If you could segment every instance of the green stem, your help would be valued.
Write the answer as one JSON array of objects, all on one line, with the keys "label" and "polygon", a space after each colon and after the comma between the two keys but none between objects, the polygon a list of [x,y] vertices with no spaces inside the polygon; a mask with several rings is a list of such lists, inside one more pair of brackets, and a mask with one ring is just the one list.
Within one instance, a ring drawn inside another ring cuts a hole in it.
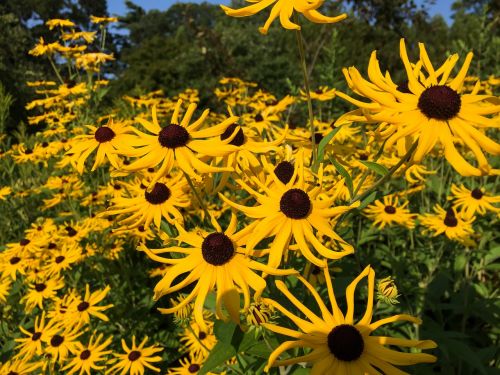
[{"label": "green stem", "polygon": [[51,56],[49,55],[48,54],[48,59],[61,84],[64,84],[64,81],[61,76],[58,69],[57,68]]},{"label": "green stem", "polygon": [[[311,96],[310,95],[310,87],[309,78],[306,65],[305,54],[305,50],[301,31],[299,28],[296,32],[296,38],[299,52],[302,71],[303,75],[308,107],[309,125],[311,135],[312,155],[310,164],[313,165],[315,160],[317,159],[317,151],[315,139],[314,118]],[[294,15],[296,24],[298,20],[297,15]]]},{"label": "green stem", "polygon": [[187,173],[183,171],[183,173],[190,187],[194,193],[197,199],[205,214],[205,218],[209,223],[210,221],[210,215],[207,208],[198,191],[194,185],[193,181]]},{"label": "green stem", "polygon": [[406,154],[402,157],[398,163],[391,168],[387,174],[382,177],[363,193],[357,196],[351,200],[350,204],[351,204],[359,200],[362,200],[368,196],[380,186],[390,179],[399,168],[406,162],[410,159],[418,145],[418,140],[412,144],[412,145]]}]

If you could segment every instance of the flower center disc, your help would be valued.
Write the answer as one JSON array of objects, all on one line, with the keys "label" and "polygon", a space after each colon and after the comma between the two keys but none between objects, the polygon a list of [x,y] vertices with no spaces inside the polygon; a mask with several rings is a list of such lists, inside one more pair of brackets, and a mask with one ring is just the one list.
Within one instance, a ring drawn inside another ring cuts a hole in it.
[{"label": "flower center disc", "polygon": [[447,215],[444,220],[444,224],[449,227],[455,227],[458,225],[458,221],[455,216],[453,216]]},{"label": "flower center disc", "polygon": [[38,292],[42,292],[46,289],[46,285],[43,283],[36,283],[35,286],[35,290]]},{"label": "flower center disc", "polygon": [[294,219],[302,219],[308,216],[311,209],[311,202],[309,197],[305,191],[296,188],[286,191],[281,198],[280,203],[280,210],[288,217]]},{"label": "flower center disc", "polygon": [[134,361],[138,359],[141,355],[141,352],[134,350],[128,354],[128,358],[130,361]]},{"label": "flower center disc", "polygon": [[456,91],[449,87],[444,85],[438,85],[436,86],[432,86],[426,89],[420,96],[418,104],[418,107],[426,117],[439,120],[449,120],[455,117],[459,113],[461,106],[461,97]]},{"label": "flower center disc", "polygon": [[364,343],[363,338],[359,331],[354,326],[346,324],[342,324],[333,328],[331,332],[328,334],[327,341],[330,352],[338,359],[342,361],[354,361],[361,357],[364,349]]},{"label": "flower center disc", "polygon": [[60,346],[64,341],[64,337],[61,336],[56,334],[56,335],[53,336],[50,342],[51,346],[56,347]]},{"label": "flower center disc", "polygon": [[84,302],[79,303],[77,307],[77,310],[80,312],[82,312],[86,310],[91,305],[86,301],[82,301]]},{"label": "flower center disc", "polygon": [[34,332],[31,338],[34,342],[35,341],[39,340],[42,335],[42,333],[40,332]]},{"label": "flower center disc", "polygon": [[163,203],[169,199],[171,195],[171,191],[170,190],[165,184],[161,183],[156,183],[152,190],[149,193],[146,189],[145,194],[145,199],[150,203],[156,205],[162,204]]},{"label": "flower center disc", "polygon": [[174,149],[180,147],[185,146],[189,139],[189,134],[187,130],[183,127],[179,125],[175,124],[170,124],[161,130],[158,136],[159,142],[163,147],[171,148]]},{"label": "flower center disc", "polygon": [[81,360],[85,360],[89,358],[91,354],[91,352],[87,349],[86,349],[80,353],[80,358]]},{"label": "flower center disc", "polygon": [[472,190],[471,195],[474,199],[479,200],[483,197],[484,194],[483,193],[480,189],[476,188]]},{"label": "flower center disc", "polygon": [[58,255],[55,259],[55,263],[59,264],[60,263],[64,261],[65,259],[65,257],[61,255],[59,257]]},{"label": "flower center disc", "polygon": [[12,257],[9,261],[11,265],[14,265],[20,262],[21,258],[16,256]]},{"label": "flower center disc", "polygon": [[[236,135],[229,144],[236,146],[240,146],[244,144],[245,140],[245,138],[242,130],[240,126],[236,134]],[[226,129],[220,136],[221,140],[224,140],[230,138],[238,126],[237,124],[230,124]]]},{"label": "flower center disc", "polygon": [[294,167],[291,162],[286,161],[282,161],[275,167],[274,172],[275,174],[282,183],[287,184],[291,179],[293,175],[294,171]]},{"label": "flower center disc", "polygon": [[215,232],[208,235],[204,240],[202,244],[202,255],[205,261],[210,264],[216,266],[220,266],[227,263],[234,255],[234,247],[233,243],[229,237],[222,233]]},{"label": "flower center disc", "polygon": [[188,371],[191,373],[197,373],[199,371],[200,367],[198,364],[192,364],[188,367]]},{"label": "flower center disc", "polygon": [[94,136],[97,142],[102,143],[111,141],[115,136],[115,132],[110,128],[106,126],[100,126],[95,132]]},{"label": "flower center disc", "polygon": [[392,206],[388,205],[390,206],[385,206],[384,211],[388,214],[395,214],[396,212],[396,208]]}]

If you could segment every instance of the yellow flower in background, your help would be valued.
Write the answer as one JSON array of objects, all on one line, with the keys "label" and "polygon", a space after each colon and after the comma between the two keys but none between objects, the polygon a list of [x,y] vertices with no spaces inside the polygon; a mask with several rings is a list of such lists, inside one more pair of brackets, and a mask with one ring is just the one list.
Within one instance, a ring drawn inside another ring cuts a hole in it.
[{"label": "yellow flower in background", "polygon": [[120,373],[122,375],[126,374],[135,375],[142,375],[146,369],[156,372],[160,372],[160,369],[152,365],[152,363],[161,362],[162,356],[154,355],[164,350],[162,348],[156,345],[146,346],[148,339],[147,335],[138,346],[136,343],[135,334],[132,338],[132,345],[129,349],[124,339],[121,339],[122,347],[125,352],[124,354],[119,354],[113,353],[117,362],[108,370],[110,374]]},{"label": "yellow flower in background", "polygon": [[100,52],[95,52],[91,53],[87,53],[79,55],[76,59],[75,62],[77,68],[81,68],[87,71],[96,72],[100,71],[100,66],[106,62],[115,60],[112,54],[107,54]]},{"label": "yellow flower in background", "polygon": [[42,315],[38,315],[35,319],[34,325],[32,332],[27,330],[21,326],[19,328],[23,334],[28,336],[14,339],[18,344],[16,347],[17,353],[16,357],[27,359],[31,359],[35,355],[42,355],[43,351],[42,346],[42,342],[46,342],[57,333],[58,333],[60,329],[56,321],[52,319],[46,322],[46,315],[44,311]]},{"label": "yellow flower in background", "polygon": [[75,23],[67,19],[51,19],[45,22],[45,24],[49,27],[49,30],[53,30],[55,27],[66,28],[64,27],[69,27],[71,28],[76,26]]},{"label": "yellow flower in background", "polygon": [[[333,88],[330,89],[330,88],[326,86],[320,86],[317,90],[313,91],[310,91],[310,96],[312,100],[325,101],[331,100],[335,98],[337,89]],[[300,92],[302,101],[303,100],[307,100],[307,97],[306,92],[301,89]]]},{"label": "yellow flower in background", "polygon": [[[167,371],[166,375],[196,375],[202,367],[206,359],[200,354],[195,354],[190,352],[188,357],[179,359],[180,366],[171,368]],[[216,375],[212,372],[207,372],[206,375]]]},{"label": "yellow flower in background", "polygon": [[387,225],[397,224],[412,229],[416,226],[414,220],[416,215],[410,213],[409,209],[406,208],[410,201],[404,201],[404,203],[400,204],[398,196],[393,195],[383,196],[383,203],[381,200],[377,200],[372,204],[367,207],[364,211],[365,215],[371,220],[373,221],[372,225],[382,229]]},{"label": "yellow flower in background", "polygon": [[73,352],[74,356],[62,370],[68,370],[64,374],[71,375],[78,372],[81,375],[84,373],[90,375],[95,371],[106,369],[106,364],[99,364],[99,362],[105,361],[108,354],[113,352],[110,350],[104,350],[111,344],[112,338],[111,336],[102,343],[103,335],[99,333],[99,335],[91,337],[87,346],[85,346],[80,343],[77,344],[78,348]]},{"label": "yellow flower in background", "polygon": [[25,311],[30,312],[36,307],[43,310],[43,301],[48,299],[51,300],[56,297],[56,291],[64,287],[64,279],[60,278],[48,278],[45,280],[39,280],[30,284],[27,293],[21,298],[20,302],[25,304]]},{"label": "yellow flower in background", "polygon": [[118,17],[102,17],[91,15],[90,17],[90,21],[93,23],[99,24],[103,24],[105,25],[109,23],[118,22]]},{"label": "yellow flower in background", "polygon": [[[244,298],[243,311],[248,310],[250,303],[250,288],[254,290],[256,298],[260,297],[266,286],[266,281],[254,271],[259,271],[272,275],[289,275],[297,272],[293,270],[279,270],[260,263],[245,255],[244,246],[252,232],[252,226],[248,226],[242,230],[236,233],[237,223],[236,215],[232,214],[231,219],[225,232],[216,221],[211,220],[216,231],[211,233],[186,232],[182,227],[178,226],[179,236],[175,239],[179,245],[183,243],[190,247],[173,246],[161,249],[149,249],[143,245],[138,248],[145,252],[152,260],[162,263],[171,264],[162,280],[156,285],[154,299],[157,300],[164,295],[176,292],[188,285],[196,283],[191,292],[181,302],[170,308],[159,309],[162,313],[169,314],[175,312],[194,300],[193,316],[196,322],[205,332],[209,329],[203,315],[203,307],[209,292],[216,289],[216,315],[218,319],[231,320],[239,323],[240,311],[240,293]],[[167,258],[157,255],[166,253],[184,254],[184,257]],[[222,310],[223,304],[228,312],[228,317]]]},{"label": "yellow flower in background", "polygon": [[90,293],[90,288],[87,283],[84,298],[79,297],[73,300],[71,304],[68,307],[68,312],[66,315],[68,322],[76,325],[87,324],[90,322],[90,317],[93,316],[107,322],[109,318],[101,312],[113,307],[113,304],[103,305],[98,305],[106,296],[110,292],[110,288],[108,285],[103,289],[98,289]]},{"label": "yellow flower in background", "polygon": [[[294,323],[300,330],[295,330],[274,324],[264,323],[264,327],[274,332],[292,338],[282,343],[270,356],[266,368],[267,372],[271,366],[286,366],[297,363],[312,363],[311,374],[319,375],[380,374],[375,368],[388,375],[408,374],[394,366],[405,366],[420,363],[433,363],[437,358],[431,354],[402,352],[387,348],[386,345],[420,349],[431,349],[436,347],[436,343],[430,340],[413,340],[384,336],[371,336],[375,330],[387,324],[403,321],[420,324],[420,319],[406,314],[396,315],[373,322],[374,283],[375,273],[369,265],[346,289],[347,310],[345,316],[338,306],[328,268],[324,268],[329,300],[332,308],[329,308],[315,288],[303,278],[299,276],[301,282],[313,296],[322,315],[317,315],[294,296],[282,281],[276,281],[276,286],[306,318],[300,318],[272,299],[263,299]],[[360,281],[366,277],[368,281],[368,297],[364,314],[360,320],[354,320],[355,300],[355,291]],[[286,351],[297,348],[308,348],[313,349],[307,354],[278,361],[279,356]]]},{"label": "yellow flower in background", "polygon": [[188,328],[185,328],[178,341],[182,344],[182,348],[184,351],[192,353],[197,356],[200,355],[205,359],[216,344],[217,340],[213,332],[213,322],[207,320],[206,325],[207,329],[206,330],[201,327],[195,321],[191,321]]},{"label": "yellow flower in background", "polygon": [[31,363],[24,359],[19,359],[15,360],[9,360],[2,364],[0,364],[0,374],[15,374],[26,375],[31,374],[35,372],[43,366],[43,362],[39,361]]},{"label": "yellow flower in background", "polygon": [[492,196],[487,193],[484,188],[475,188],[471,190],[467,189],[464,185],[458,186],[452,183],[451,191],[453,195],[447,198],[453,201],[455,208],[463,213],[465,217],[472,218],[476,213],[480,215],[485,215],[487,211],[490,211],[498,214],[500,211],[499,207],[494,206],[494,204],[500,203],[500,196]]},{"label": "yellow flower in background", "polygon": [[12,190],[10,186],[5,186],[0,188],[0,200],[4,200],[5,201],[7,196],[11,194],[12,192]]},{"label": "yellow flower in background", "polygon": [[136,181],[126,185],[123,196],[118,196],[113,199],[113,205],[106,211],[100,215],[127,215],[119,223],[128,229],[140,226],[149,227],[152,222],[159,229],[163,218],[171,224],[175,222],[183,223],[183,216],[180,209],[189,207],[191,201],[189,195],[187,194],[188,186],[182,174],[179,173],[170,178],[161,178],[148,189],[148,183],[146,179],[143,183],[136,178]]},{"label": "yellow flower in background", "polygon": [[472,224],[476,217],[467,217],[462,210],[458,212],[453,208],[446,210],[437,203],[434,207],[435,214],[427,213],[419,216],[420,223],[427,229],[423,232],[431,232],[434,237],[444,233],[449,239],[461,242],[469,246],[473,246],[474,242],[471,238],[471,236],[474,232]]},{"label": "yellow flower in background", "polygon": [[393,279],[389,276],[378,281],[377,286],[377,299],[386,303],[391,304],[398,304],[399,302],[397,299],[399,296],[397,287]]},{"label": "yellow flower in background", "polygon": [[63,364],[66,360],[70,353],[75,353],[80,342],[76,340],[85,332],[77,326],[72,327],[67,327],[61,330],[57,333],[48,337],[45,341],[46,345],[45,349],[45,353],[49,355],[49,359],[51,363],[56,363]]},{"label": "yellow flower in background", "polygon": [[253,15],[274,4],[271,10],[270,14],[263,27],[258,28],[262,34],[266,34],[273,21],[279,16],[281,25],[286,29],[291,29],[300,30],[300,26],[290,20],[294,11],[302,14],[310,21],[316,23],[335,23],[343,20],[348,16],[344,14],[333,17],[324,16],[316,10],[323,4],[323,0],[247,0],[254,4],[238,9],[233,9],[223,5],[220,6],[228,16],[237,17],[244,17]]},{"label": "yellow flower in background", "polygon": [[[500,145],[484,134],[486,129],[499,127],[498,119],[486,117],[500,113],[500,100],[495,96],[460,93],[473,56],[471,52],[467,55],[464,63],[454,78],[449,78],[459,58],[457,54],[450,56],[441,67],[435,69],[428,56],[424,45],[420,43],[420,62],[413,66],[408,59],[405,43],[403,38],[400,43],[401,58],[404,64],[408,79],[408,85],[397,85],[386,75],[382,74],[375,51],[371,56],[368,68],[369,81],[365,80],[356,68],[343,69],[349,88],[359,95],[372,100],[367,103],[352,98],[340,92],[337,95],[361,108],[344,115],[336,121],[337,126],[354,121],[361,121],[373,123],[385,123],[391,125],[385,135],[386,139],[385,149],[389,150],[394,144],[404,142],[408,137],[411,142],[418,142],[412,159],[418,164],[438,144],[442,146],[445,157],[453,168],[463,176],[478,176],[499,173],[492,169],[484,155],[483,150],[494,155],[500,155]],[[471,151],[478,163],[476,167],[469,163],[457,150],[455,144],[458,140]],[[421,71],[423,67],[427,71],[427,76]]]}]

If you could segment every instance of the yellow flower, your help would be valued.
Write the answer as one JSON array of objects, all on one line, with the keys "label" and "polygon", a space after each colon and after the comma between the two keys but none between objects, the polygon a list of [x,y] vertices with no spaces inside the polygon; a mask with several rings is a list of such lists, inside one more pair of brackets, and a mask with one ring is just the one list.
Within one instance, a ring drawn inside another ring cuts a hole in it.
[{"label": "yellow flower", "polygon": [[[382,336],[370,336],[374,331],[380,327],[393,322],[405,321],[420,325],[421,319],[406,314],[396,315],[373,322],[374,283],[375,273],[369,265],[346,289],[347,312],[344,316],[338,305],[327,266],[324,270],[331,310],[317,291],[306,280],[299,276],[300,280],[313,296],[321,312],[321,316],[314,313],[293,295],[282,281],[276,281],[276,285],[292,304],[302,312],[305,318],[300,318],[272,299],[263,299],[292,321],[301,331],[295,330],[264,322],[264,327],[276,333],[288,336],[291,340],[283,342],[270,356],[266,370],[273,366],[286,366],[296,363],[313,363],[311,374],[323,375],[332,374],[338,375],[359,374],[378,374],[380,370],[386,375],[408,374],[397,369],[394,365],[400,366],[435,362],[437,358],[430,354],[401,352],[385,347],[387,345],[424,349],[436,348],[436,344],[430,340],[412,340]],[[356,322],[354,318],[355,298],[355,291],[358,284],[366,276],[368,280],[368,299],[364,315]],[[281,360],[277,360],[282,353],[293,348],[312,348],[311,352],[302,356]]]},{"label": "yellow flower", "polygon": [[77,340],[78,337],[82,335],[85,331],[80,330],[78,326],[72,327],[67,327],[57,333],[52,335],[48,337],[44,340],[47,345],[45,348],[45,353],[50,355],[50,362],[55,363],[63,364],[67,358],[70,353],[75,353],[77,350],[79,342]]},{"label": "yellow flower", "polygon": [[[167,375],[196,375],[202,367],[204,363],[204,357],[200,354],[195,354],[190,352],[188,358],[182,358],[179,360],[180,366],[168,369]],[[207,372],[206,375],[216,375],[211,372]]]},{"label": "yellow flower", "polygon": [[189,322],[190,328],[185,328],[183,333],[180,335],[179,342],[182,343],[182,348],[184,351],[192,353],[197,356],[200,355],[204,359],[208,356],[211,350],[216,344],[217,340],[213,332],[213,322],[207,322],[207,330],[205,330],[201,327],[194,321]]},{"label": "yellow flower", "polygon": [[99,72],[99,66],[107,61],[111,61],[115,60],[112,54],[107,54],[100,52],[94,52],[92,53],[88,53],[79,55],[76,59],[75,63],[77,68],[81,68],[87,71]]},{"label": "yellow flower", "polygon": [[480,215],[485,215],[487,211],[499,213],[500,209],[492,204],[500,203],[500,196],[492,196],[486,193],[484,188],[477,188],[470,190],[463,185],[459,186],[452,184],[451,191],[453,195],[447,199],[454,201],[454,205],[457,210],[461,210],[466,218],[472,218],[477,213]]},{"label": "yellow flower", "polygon": [[70,370],[64,373],[71,375],[77,372],[81,375],[84,373],[90,375],[96,370],[102,370],[106,368],[105,364],[100,365],[97,363],[104,361],[107,355],[111,353],[111,350],[103,350],[111,344],[112,338],[110,337],[103,342],[102,341],[103,335],[99,334],[98,336],[91,336],[88,346],[84,346],[78,342],[78,348],[74,351],[74,356],[62,370]]},{"label": "yellow flower", "polygon": [[[302,255],[309,261],[320,267],[324,266],[326,261],[317,257],[312,253],[310,245],[323,257],[329,259],[337,259],[354,252],[353,247],[343,240],[332,228],[328,220],[334,218],[358,206],[359,202],[351,206],[341,206],[333,207],[334,201],[328,198],[318,199],[322,191],[321,184],[310,186],[304,177],[305,171],[303,164],[303,157],[299,153],[292,173],[281,174],[281,172],[273,169],[269,166],[265,166],[274,182],[271,186],[266,186],[256,179],[251,179],[263,193],[253,188],[243,181],[238,179],[238,184],[259,202],[257,206],[249,207],[233,202],[220,193],[220,196],[227,204],[244,213],[247,217],[255,219],[253,233],[247,244],[246,250],[251,252],[259,242],[266,238],[274,236],[274,242],[270,245],[268,265],[273,268],[278,267],[282,260],[287,254],[291,240],[295,240]],[[335,251],[326,247],[318,240],[314,230],[334,240],[339,245],[340,251]]]},{"label": "yellow flower", "polygon": [[11,194],[12,190],[11,187],[7,186],[3,186],[5,187],[0,188],[0,200],[4,200],[5,201],[7,196]]},{"label": "yellow flower", "polygon": [[[485,135],[484,131],[489,128],[498,128],[498,119],[485,117],[500,112],[499,98],[488,95],[478,95],[474,92],[467,94],[459,94],[472,59],[472,53],[468,54],[463,65],[455,77],[450,81],[449,77],[458,60],[458,54],[450,56],[440,68],[435,69],[430,61],[424,45],[420,44],[420,62],[413,66],[408,59],[404,39],[400,42],[401,56],[408,78],[408,84],[395,84],[388,75],[382,74],[375,52],[372,53],[368,69],[370,81],[364,80],[356,68],[343,69],[347,82],[351,89],[358,94],[371,100],[369,104],[352,98],[340,92],[336,94],[361,108],[346,114],[336,121],[336,125],[340,125],[354,121],[389,124],[388,129],[385,133],[385,149],[389,150],[396,143],[400,149],[405,149],[404,142],[406,138],[418,143],[412,159],[418,164],[438,144],[442,145],[445,157],[455,170],[463,176],[476,176],[499,173],[492,169],[484,155],[483,150],[494,155],[500,154],[500,145]],[[477,167],[470,164],[456,149],[455,141],[460,141],[463,145],[471,150],[478,163]],[[427,72],[427,76],[421,71],[423,67]]]},{"label": "yellow flower", "polygon": [[377,286],[377,299],[389,304],[395,304],[400,303],[396,300],[399,296],[397,287],[393,279],[389,276],[378,281]]},{"label": "yellow flower", "polygon": [[61,278],[50,278],[46,280],[39,280],[30,284],[29,287],[28,292],[21,298],[20,302],[25,304],[25,312],[31,312],[36,306],[43,310],[43,301],[47,299],[53,300],[56,296],[56,291],[64,287],[64,280]]},{"label": "yellow flower", "polygon": [[202,179],[199,173],[207,173],[227,171],[232,171],[232,168],[226,168],[211,166],[200,160],[198,154],[211,157],[224,156],[237,150],[237,146],[229,144],[234,138],[236,133],[224,140],[217,139],[213,137],[220,137],[228,126],[236,122],[238,118],[234,116],[229,117],[221,123],[205,129],[200,129],[204,123],[209,111],[205,110],[198,120],[190,124],[193,114],[197,107],[195,103],[190,104],[180,123],[179,118],[182,100],[178,100],[169,125],[162,128],[158,122],[156,105],[152,110],[152,122],[146,120],[139,117],[135,119],[152,135],[136,130],[138,137],[132,145],[136,147],[135,151],[120,150],[121,154],[140,158],[122,169],[126,171],[133,172],[161,165],[151,182],[152,186],[160,178],[170,173],[176,161],[181,170],[192,178],[198,181]]},{"label": "yellow flower", "polygon": [[74,27],[75,25],[72,21],[65,19],[50,19],[45,23],[49,28],[50,31],[56,27],[64,28],[65,27]]},{"label": "yellow flower", "polygon": [[437,236],[441,234],[445,234],[450,239],[458,241],[470,245],[474,244],[470,237],[474,232],[472,226],[472,222],[476,219],[473,217],[468,217],[462,212],[457,212],[453,207],[445,211],[438,203],[434,207],[435,214],[426,213],[426,214],[420,215],[420,223],[427,228],[426,232],[429,231],[433,232],[433,236]]},{"label": "yellow flower", "polygon": [[412,229],[415,227],[414,219],[416,215],[410,213],[410,211],[405,207],[410,203],[407,201],[400,205],[398,196],[393,195],[383,196],[383,203],[381,200],[377,200],[372,204],[367,207],[364,211],[365,215],[371,220],[373,221],[373,226],[378,226],[379,229],[383,229],[387,225],[397,224]]},{"label": "yellow flower", "polygon": [[116,22],[118,22],[118,18],[116,17],[100,17],[91,15],[90,17],[90,21],[93,23],[100,24],[106,24]]},{"label": "yellow flower", "polygon": [[41,316],[37,316],[34,323],[33,332],[31,332],[20,326],[20,331],[28,337],[16,338],[15,341],[19,344],[15,347],[18,352],[16,356],[26,359],[30,359],[35,355],[42,355],[43,351],[42,346],[42,342],[47,342],[49,338],[58,333],[59,329],[55,320],[50,320],[47,324],[45,318],[46,316],[44,311]]},{"label": "yellow flower", "polygon": [[[252,226],[235,233],[237,226],[237,217],[233,214],[226,230],[224,232],[216,221],[211,220],[217,231],[210,233],[204,233],[186,232],[182,227],[178,226],[179,236],[175,239],[179,244],[186,243],[189,247],[174,246],[161,249],[150,250],[144,245],[139,246],[150,258],[158,262],[172,265],[154,289],[154,297],[157,301],[161,296],[175,292],[192,283],[196,283],[189,295],[173,307],[159,310],[167,314],[175,312],[194,300],[194,318],[196,322],[204,332],[208,330],[203,314],[203,306],[209,292],[216,289],[216,318],[227,320],[228,318],[222,311],[223,302],[232,320],[239,323],[240,299],[240,292],[244,297],[243,311],[247,310],[250,304],[250,288],[254,290],[257,299],[266,287],[266,281],[253,271],[259,271],[274,275],[288,275],[296,272],[292,270],[278,270],[262,264],[245,255],[242,248],[251,232]],[[157,254],[169,253],[186,254],[182,257],[170,258],[161,257]],[[182,280],[178,277],[187,273]],[[174,284],[175,279],[179,281]]]},{"label": "yellow flower", "polygon": [[258,29],[262,34],[266,34],[272,22],[279,16],[281,25],[287,29],[291,29],[300,30],[300,26],[292,22],[290,19],[294,11],[302,14],[310,21],[316,23],[335,23],[344,20],[347,16],[345,13],[335,17],[328,17],[321,14],[316,10],[323,4],[323,0],[259,0],[255,1],[250,1],[254,4],[235,10],[223,5],[220,6],[228,16],[237,17],[244,17],[254,15],[271,5],[274,4],[269,17],[263,26]]},{"label": "yellow flower", "polygon": [[110,374],[120,373],[122,375],[126,374],[135,375],[140,375],[144,374],[145,368],[156,372],[160,372],[159,368],[153,366],[151,363],[158,362],[162,360],[161,356],[155,356],[153,355],[164,350],[156,345],[149,346],[145,346],[148,339],[147,335],[137,347],[135,335],[132,338],[132,346],[129,348],[124,340],[121,341],[122,347],[125,352],[124,354],[113,354],[117,359],[117,363],[112,366],[109,370]]},{"label": "yellow flower", "polygon": [[[320,86],[317,90],[313,91],[310,91],[310,96],[312,100],[325,101],[331,100],[335,98],[336,94],[336,89],[334,88],[331,89],[326,86]],[[301,89],[300,92],[302,101],[303,100],[307,100],[307,97],[306,92]]]},{"label": "yellow flower", "polygon": [[94,316],[104,321],[109,321],[108,317],[101,312],[112,307],[114,304],[110,304],[101,306],[97,305],[106,297],[110,290],[109,285],[103,289],[98,289],[91,293],[89,285],[87,284],[84,298],[75,298],[68,307],[68,314],[66,314],[66,319],[73,324],[85,323],[89,323],[90,319],[90,316]]}]

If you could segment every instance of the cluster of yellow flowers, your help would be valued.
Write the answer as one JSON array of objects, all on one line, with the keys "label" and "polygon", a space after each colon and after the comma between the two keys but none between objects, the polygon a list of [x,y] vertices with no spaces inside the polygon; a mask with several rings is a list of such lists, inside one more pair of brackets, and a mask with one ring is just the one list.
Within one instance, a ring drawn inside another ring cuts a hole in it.
[{"label": "cluster of yellow flowers", "polygon": [[[436,358],[429,354],[394,350],[394,346],[419,349],[436,348],[434,341],[373,335],[377,328],[399,321],[421,324],[420,318],[403,314],[373,320],[375,296],[389,303],[397,303],[398,291],[392,278],[381,279],[375,287],[375,270],[367,265],[346,289],[346,312],[342,312],[336,299],[331,274],[345,257],[359,250],[339,234],[348,226],[346,217],[360,211],[381,230],[396,223],[413,231],[417,220],[425,230],[474,247],[472,224],[476,216],[491,211],[497,214],[500,197],[489,195],[484,188],[452,185],[448,210],[436,204],[434,213],[410,213],[408,197],[427,188],[427,176],[436,174],[443,156],[463,176],[495,175],[482,150],[498,156],[500,148],[485,132],[499,125],[500,100],[489,93],[479,94],[480,84],[464,89],[471,53],[455,78],[449,78],[459,56],[453,54],[437,69],[432,65],[422,44],[419,61],[409,62],[405,45],[401,40],[401,55],[409,81],[394,83],[389,73],[382,74],[374,52],[368,67],[369,82],[353,67],[344,71],[348,85],[364,102],[327,86],[280,99],[238,78],[224,78],[214,95],[227,106],[227,114],[197,111],[198,91],[191,89],[167,99],[161,91],[124,99],[130,106],[129,116],[114,110],[89,125],[78,120],[88,101],[103,84],[98,75],[100,66],[113,57],[102,53],[85,53],[86,45],[97,37],[93,32],[76,32],[71,21],[51,20],[47,26],[60,28],[63,44],[40,42],[30,53],[67,59],[71,69],[88,71],[89,82],[70,85],[63,80],[31,83],[44,98],[27,105],[42,112],[30,119],[30,124],[46,123],[49,127],[36,135],[36,142],[16,145],[0,155],[17,163],[42,164],[58,168],[43,184],[28,191],[43,197],[43,208],[59,219],[43,218],[31,226],[19,242],[7,244],[0,256],[0,305],[18,296],[33,329],[21,324],[14,357],[2,365],[0,373],[62,371],[69,374],[107,370],[111,373],[143,374],[145,368],[160,372],[152,363],[161,361],[159,345],[146,346],[147,336],[137,345],[134,335],[131,347],[122,339],[123,353],[111,351],[113,337],[104,338],[92,320],[109,320],[103,312],[113,307],[102,303],[110,291],[110,287],[77,289],[71,270],[99,255],[115,261],[128,243],[159,265],[149,275],[162,278],[154,287],[154,299],[175,295],[170,307],[158,309],[165,314],[174,314],[182,329],[180,350],[188,354],[168,374],[197,374],[215,344],[214,319],[232,321],[245,330],[252,326],[259,331],[268,330],[291,338],[274,348],[265,368],[309,362],[313,374],[403,374],[396,366],[433,362]],[[276,2],[262,33],[279,13],[282,26],[296,30],[299,26],[289,20],[294,9],[314,22],[335,23],[346,16],[326,17],[316,11],[322,2],[261,1],[237,11],[225,8],[229,16],[248,16]],[[360,108],[336,118],[320,115],[311,120],[314,130],[291,123],[290,114],[301,102],[313,100],[316,105],[339,98],[344,99]],[[379,199],[370,199],[393,176],[401,176],[405,186],[398,192]],[[317,309],[298,299],[283,280],[295,279],[314,299]],[[363,315],[355,318],[356,288],[365,278],[369,289]],[[283,276],[273,285],[301,314],[297,315],[268,292],[272,276]],[[85,179],[84,170],[109,172],[96,184]],[[11,194],[27,194],[6,186],[0,190],[0,200]],[[277,312],[292,322],[285,327],[271,319]],[[287,350],[306,348],[305,354],[279,358]],[[20,279],[25,289],[12,292],[13,282]],[[155,239],[164,245],[155,249],[149,244]],[[96,18],[92,21],[104,24],[115,20]],[[471,154],[477,161],[476,167],[467,160]],[[323,286],[326,292],[321,296],[316,286]],[[207,300],[214,298],[213,307],[207,308]]]}]

